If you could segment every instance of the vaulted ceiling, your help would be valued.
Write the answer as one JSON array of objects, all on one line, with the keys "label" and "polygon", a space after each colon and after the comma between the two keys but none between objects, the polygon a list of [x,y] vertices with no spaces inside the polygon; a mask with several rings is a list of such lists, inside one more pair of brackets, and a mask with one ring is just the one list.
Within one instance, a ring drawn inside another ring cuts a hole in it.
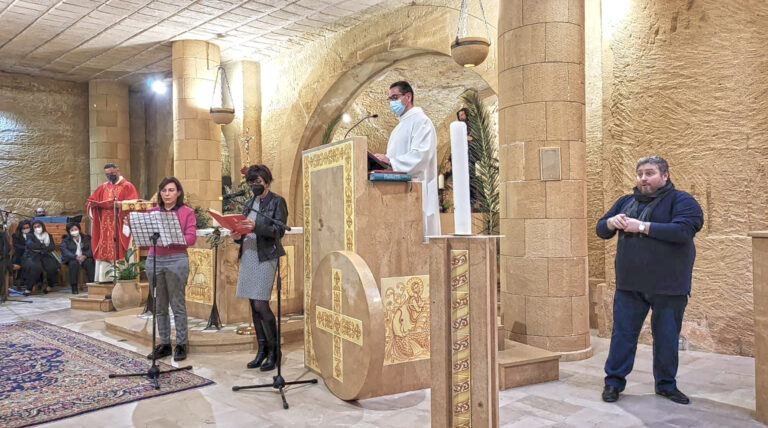
[{"label": "vaulted ceiling", "polygon": [[119,79],[129,83],[140,81],[143,74],[171,70],[171,41],[187,39],[209,40],[220,46],[223,62],[246,58],[256,60],[267,58],[286,48],[301,45],[357,24],[362,20],[401,5],[402,0],[116,0],[0,0],[0,71],[11,72],[82,82],[94,79]]}]

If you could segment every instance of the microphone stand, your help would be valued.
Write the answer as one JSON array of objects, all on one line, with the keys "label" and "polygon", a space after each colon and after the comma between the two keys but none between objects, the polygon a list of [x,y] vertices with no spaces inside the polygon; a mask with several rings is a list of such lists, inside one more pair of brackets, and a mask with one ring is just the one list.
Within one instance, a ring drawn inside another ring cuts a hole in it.
[{"label": "microphone stand", "polygon": [[345,133],[344,138],[345,139],[346,139],[348,135],[353,129],[359,125],[364,121],[371,118],[377,118],[378,116],[378,114],[372,114],[374,115],[369,115],[365,117],[359,121],[354,125]]},{"label": "microphone stand", "polygon": [[112,189],[113,201],[113,230],[114,234],[113,239],[114,244],[113,263],[113,276],[112,281],[115,285],[119,277],[117,269],[118,247],[118,218],[117,201],[117,197],[114,189]]},{"label": "microphone stand", "polygon": [[155,256],[155,260],[153,264],[153,274],[151,284],[151,291],[150,295],[154,295],[153,302],[154,306],[153,310],[152,325],[152,363],[147,372],[139,373],[115,374],[113,373],[108,375],[109,378],[132,377],[147,376],[153,383],[155,390],[159,389],[158,379],[160,374],[192,369],[192,365],[165,370],[161,370],[157,364],[157,360],[155,352],[156,344],[156,326],[157,322],[155,314],[156,314],[156,286],[157,244],[160,234],[156,232],[151,236],[153,252]]},{"label": "microphone stand", "polygon": [[[277,375],[273,377],[273,383],[239,386],[233,386],[231,390],[236,391],[244,389],[251,389],[271,387],[275,389],[279,390],[281,396],[284,409],[288,409],[289,405],[285,397],[284,388],[286,385],[309,384],[316,384],[318,379],[300,380],[286,382],[282,376],[281,368],[282,354],[281,319],[281,288],[282,290],[280,264],[278,258],[277,269],[277,301],[278,305],[277,324]],[[251,208],[253,211],[284,231],[289,231],[292,229],[283,223],[264,214],[261,211]]]}]

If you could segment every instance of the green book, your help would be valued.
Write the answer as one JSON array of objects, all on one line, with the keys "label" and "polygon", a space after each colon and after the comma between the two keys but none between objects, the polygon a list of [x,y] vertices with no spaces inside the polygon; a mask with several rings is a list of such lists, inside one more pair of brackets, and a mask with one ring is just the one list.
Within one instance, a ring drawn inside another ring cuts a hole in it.
[{"label": "green book", "polygon": [[381,173],[373,172],[369,174],[369,181],[411,181],[411,174],[391,173]]}]

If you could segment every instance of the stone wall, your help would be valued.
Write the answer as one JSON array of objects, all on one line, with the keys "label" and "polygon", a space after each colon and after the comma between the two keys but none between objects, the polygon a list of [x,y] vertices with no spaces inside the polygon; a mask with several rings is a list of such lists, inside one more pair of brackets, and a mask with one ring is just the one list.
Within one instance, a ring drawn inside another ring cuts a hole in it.
[{"label": "stone wall", "polygon": [[[85,201],[90,194],[89,187],[88,84],[30,77],[24,75],[0,73],[0,208],[19,212],[26,215],[33,215],[35,208],[42,205],[50,215],[70,215],[83,214]],[[18,218],[10,220],[16,222]]]},{"label": "stone wall", "polygon": [[140,198],[149,199],[157,192],[157,186],[164,177],[173,175],[173,131],[172,102],[169,89],[165,94],[158,94],[144,88],[130,93],[131,165],[132,170],[131,181],[137,188]]},{"label": "stone wall", "polygon": [[[752,355],[754,346],[751,253],[748,231],[768,229],[768,59],[765,48],[768,44],[768,3],[761,0],[638,0],[630,2],[603,2],[603,82],[603,147],[598,151],[589,151],[590,167],[602,163],[602,173],[588,178],[602,180],[604,210],[634,185],[634,163],[640,156],[659,154],[669,160],[671,177],[677,188],[691,193],[702,205],[706,223],[696,239],[697,252],[692,291],[682,333],[693,348],[733,354]],[[609,289],[615,286],[613,265],[615,244],[614,240],[607,243],[604,260]],[[602,334],[610,334],[609,326],[600,330]],[[626,10],[615,6],[625,4]],[[592,182],[590,188],[601,186]]]}]

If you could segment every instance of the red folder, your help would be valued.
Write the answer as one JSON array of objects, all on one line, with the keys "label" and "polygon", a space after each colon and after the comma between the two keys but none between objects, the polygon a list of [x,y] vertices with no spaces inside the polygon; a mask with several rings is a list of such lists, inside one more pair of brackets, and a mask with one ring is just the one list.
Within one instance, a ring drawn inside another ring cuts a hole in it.
[{"label": "red folder", "polygon": [[253,232],[249,229],[240,225],[240,221],[246,220],[245,216],[241,214],[235,214],[225,215],[213,209],[208,209],[207,212],[223,227],[233,232],[238,233],[243,235]]}]

